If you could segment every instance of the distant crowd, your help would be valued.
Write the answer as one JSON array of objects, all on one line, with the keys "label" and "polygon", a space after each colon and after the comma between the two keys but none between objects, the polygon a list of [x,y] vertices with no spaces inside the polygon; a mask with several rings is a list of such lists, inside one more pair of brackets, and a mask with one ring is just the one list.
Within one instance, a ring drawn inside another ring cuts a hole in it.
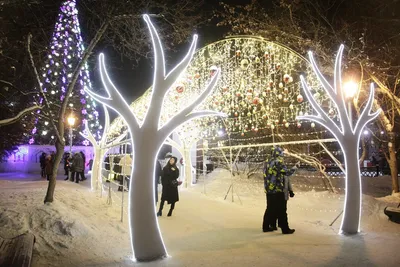
[{"label": "distant crowd", "polygon": [[[71,154],[66,152],[63,157],[64,169],[66,177],[64,180],[69,180],[73,182],[80,183],[78,182],[86,180],[85,174],[85,167],[86,157],[83,151],[82,151]],[[43,179],[47,178],[48,182],[53,173],[55,158],[55,154],[54,152],[47,154],[43,152],[40,157],[41,176]],[[92,169],[93,159],[90,159],[86,166],[88,166],[90,171]]]}]

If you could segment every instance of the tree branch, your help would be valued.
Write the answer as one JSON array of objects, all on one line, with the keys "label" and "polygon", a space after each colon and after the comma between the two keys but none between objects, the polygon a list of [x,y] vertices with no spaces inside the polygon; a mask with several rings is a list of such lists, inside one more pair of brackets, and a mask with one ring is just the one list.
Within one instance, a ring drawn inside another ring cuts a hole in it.
[{"label": "tree branch", "polygon": [[0,120],[0,127],[3,126],[15,123],[28,113],[29,113],[36,110],[41,109],[43,108],[40,106],[35,105],[35,106],[30,107],[25,109],[20,112],[15,116],[11,118]]}]

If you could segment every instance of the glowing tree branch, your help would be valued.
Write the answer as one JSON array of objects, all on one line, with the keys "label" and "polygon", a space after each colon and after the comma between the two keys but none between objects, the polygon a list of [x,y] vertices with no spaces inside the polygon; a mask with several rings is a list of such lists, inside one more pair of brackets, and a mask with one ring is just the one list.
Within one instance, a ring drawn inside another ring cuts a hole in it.
[{"label": "glowing tree branch", "polygon": [[330,131],[335,137],[339,143],[344,153],[346,181],[346,190],[344,206],[344,213],[340,229],[340,233],[354,234],[360,232],[361,204],[361,180],[359,166],[359,159],[358,146],[360,136],[364,127],[378,116],[381,110],[371,113],[374,99],[374,86],[371,84],[369,97],[363,111],[357,121],[356,125],[353,128],[352,119],[349,115],[351,112],[351,106],[346,106],[344,89],[342,85],[341,76],[341,63],[344,46],[341,44],[336,58],[334,72],[334,86],[332,87],[319,70],[311,52],[310,51],[309,56],[313,70],[318,78],[324,90],[331,100],[336,106],[340,123],[340,128],[328,115],[317,102],[310,90],[311,90],[303,77],[300,77],[305,94],[311,105],[318,115],[299,116],[298,120],[310,120],[319,123]]},{"label": "glowing tree branch", "polygon": [[132,250],[136,259],[140,261],[148,261],[166,257],[167,253],[160,232],[156,214],[154,192],[155,188],[154,177],[156,157],[163,143],[176,127],[194,118],[213,115],[223,116],[226,114],[210,111],[193,111],[212,91],[219,77],[219,69],[211,80],[205,90],[186,107],[181,110],[169,121],[162,125],[159,125],[164,98],[169,89],[176,81],[191,61],[195,48],[197,37],[196,35],[185,58],[169,74],[165,75],[165,60],[159,36],[148,15],[143,15],[151,35],[155,56],[154,78],[149,106],[141,124],[125,100],[111,81],[107,73],[104,61],[104,54],[99,56],[101,79],[109,97],[103,97],[91,91],[87,91],[90,96],[116,111],[125,121],[130,132],[133,151],[132,173],[130,182],[129,199],[129,220]]},{"label": "glowing tree branch", "polygon": [[107,145],[107,132],[110,127],[110,119],[107,107],[103,105],[104,109],[105,119],[105,123],[102,137],[100,141],[97,141],[95,137],[90,130],[87,120],[85,123],[85,133],[80,132],[80,135],[90,141],[94,149],[94,155],[92,171],[91,178],[91,188],[93,191],[98,190],[99,186],[101,186],[102,181],[102,177],[101,173],[103,160],[104,156],[108,149],[105,149],[106,145],[108,147],[113,144],[119,143],[125,137],[127,133],[121,135],[115,140]]}]

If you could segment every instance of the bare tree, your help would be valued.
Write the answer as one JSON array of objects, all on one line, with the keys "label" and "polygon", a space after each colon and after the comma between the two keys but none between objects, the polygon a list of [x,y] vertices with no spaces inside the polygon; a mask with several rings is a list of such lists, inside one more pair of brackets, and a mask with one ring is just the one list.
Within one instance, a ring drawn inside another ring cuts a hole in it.
[{"label": "bare tree", "polygon": [[87,90],[90,96],[118,112],[124,119],[127,124],[132,137],[133,159],[129,196],[130,203],[129,210],[130,230],[133,252],[137,260],[143,261],[156,260],[167,255],[158,226],[155,209],[154,182],[155,160],[161,146],[174,129],[185,122],[200,117],[224,114],[212,111],[193,111],[211,93],[219,78],[219,69],[211,80],[207,87],[193,102],[189,104],[163,125],[160,124],[161,111],[166,93],[187,67],[193,56],[197,39],[196,34],[188,53],[181,62],[167,74],[165,74],[165,60],[159,36],[149,17],[145,14],[144,18],[148,26],[151,35],[155,58],[154,77],[151,96],[147,112],[142,121],[140,122],[127,103],[109,78],[104,61],[104,55],[100,54],[100,71],[103,84],[108,93],[108,97],[103,97]]},{"label": "bare tree", "polygon": [[364,127],[378,116],[381,110],[371,113],[374,101],[374,87],[372,83],[368,100],[355,125],[354,126],[352,120],[349,116],[350,111],[345,101],[345,94],[342,83],[341,67],[342,55],[344,47],[345,46],[341,45],[337,54],[334,71],[334,82],[333,86],[327,82],[319,70],[314,60],[312,53],[309,53],[310,59],[313,69],[325,91],[337,108],[340,125],[339,127],[315,99],[303,76],[301,79],[305,94],[311,105],[318,115],[311,115],[299,116],[298,119],[305,120],[311,120],[325,127],[334,135],[341,147],[345,155],[346,181],[346,188],[344,214],[340,230],[342,232],[350,234],[354,234],[359,232],[361,212],[361,181],[359,163],[358,147],[359,139]]}]

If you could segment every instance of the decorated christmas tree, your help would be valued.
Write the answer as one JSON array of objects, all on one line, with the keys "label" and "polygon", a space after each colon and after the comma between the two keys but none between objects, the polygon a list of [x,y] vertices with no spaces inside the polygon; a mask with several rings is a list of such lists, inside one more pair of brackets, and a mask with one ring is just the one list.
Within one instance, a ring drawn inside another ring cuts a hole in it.
[{"label": "decorated christmas tree", "polygon": [[[67,0],[62,3],[53,34],[47,57],[44,65],[41,69],[42,86],[51,109],[52,114],[56,119],[62,102],[64,100],[67,88],[72,76],[74,69],[82,58],[84,47],[78,17],[78,11],[76,7],[76,0]],[[99,113],[96,109],[97,105],[94,100],[85,93],[84,89],[91,89],[88,64],[84,64],[75,87],[69,100],[67,115],[73,114],[77,121],[74,127],[76,133],[84,129],[85,122],[87,121],[91,131],[98,139],[100,135]],[[48,118],[41,116],[40,110],[29,140],[29,144],[52,144],[56,136]],[[89,142],[83,138],[78,134],[74,134],[74,144],[81,145],[89,145]],[[44,98],[39,99],[40,104],[44,104]]]}]

